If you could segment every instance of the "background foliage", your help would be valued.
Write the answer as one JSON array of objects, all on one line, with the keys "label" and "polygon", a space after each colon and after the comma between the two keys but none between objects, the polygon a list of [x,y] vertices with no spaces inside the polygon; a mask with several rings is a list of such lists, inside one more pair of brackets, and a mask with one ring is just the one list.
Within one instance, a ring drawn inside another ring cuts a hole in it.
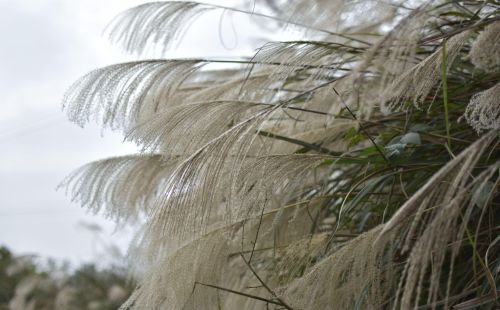
[{"label": "background foliage", "polygon": [[34,257],[26,256],[16,256],[5,247],[0,247],[0,309],[26,310],[31,309],[55,309],[59,310],[74,309],[93,309],[97,310],[116,309],[129,297],[133,287],[133,282],[126,275],[126,269],[117,265],[104,269],[91,264],[81,266],[75,270],[69,269],[67,265],[49,261],[42,266]]}]

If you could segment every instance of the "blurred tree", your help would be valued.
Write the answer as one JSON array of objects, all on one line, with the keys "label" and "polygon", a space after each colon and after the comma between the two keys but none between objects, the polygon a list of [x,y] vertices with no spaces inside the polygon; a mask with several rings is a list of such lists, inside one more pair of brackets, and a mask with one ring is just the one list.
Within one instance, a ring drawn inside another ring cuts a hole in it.
[{"label": "blurred tree", "polygon": [[127,278],[123,267],[113,266],[103,269],[98,269],[92,264],[82,266],[72,272],[63,264],[59,265],[53,261],[49,263],[49,268],[45,271],[34,262],[32,257],[26,256],[16,257],[5,247],[0,247],[0,310],[28,310],[32,309],[47,310],[86,310],[90,309],[97,310],[107,310],[117,309],[128,297],[132,291],[133,281]]}]

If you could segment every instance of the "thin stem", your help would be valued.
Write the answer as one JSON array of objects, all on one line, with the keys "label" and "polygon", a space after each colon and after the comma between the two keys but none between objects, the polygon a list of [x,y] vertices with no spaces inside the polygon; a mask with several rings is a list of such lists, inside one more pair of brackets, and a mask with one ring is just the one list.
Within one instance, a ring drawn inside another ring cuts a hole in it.
[{"label": "thin stem", "polygon": [[226,288],[214,285],[204,283],[200,282],[195,282],[195,285],[200,285],[213,288],[231,293],[239,295],[258,300],[266,302],[273,304],[282,306],[283,304],[279,302],[268,299],[258,296],[245,293]]},{"label": "thin stem", "polygon": [[[305,69],[323,69],[343,71],[350,71],[351,69],[338,66],[324,65],[326,66],[319,65],[297,64],[283,62],[261,61],[256,61],[252,59],[248,60],[242,59],[232,59],[226,58],[222,59],[212,58],[208,58],[206,59],[200,59],[200,62],[212,63],[235,64],[261,65],[281,66],[288,67],[297,67]],[[180,60],[183,58],[179,58]],[[339,65],[342,63],[338,63]]]},{"label": "thin stem", "polygon": [[279,298],[275,292],[263,281],[250,264],[245,258],[243,254],[241,252],[240,255],[242,259],[250,270],[265,289],[279,301],[282,306],[289,310],[294,310],[290,306],[286,304],[283,300]]},{"label": "thin stem", "polygon": [[447,143],[449,149],[451,150],[450,126],[449,118],[448,105],[448,94],[447,71],[447,64],[446,43],[446,39],[443,43],[442,52],[442,73],[443,93],[444,115],[446,129]]},{"label": "thin stem", "polygon": [[249,12],[244,10],[217,5],[210,5],[210,6],[218,8],[246,14],[253,16],[257,16],[273,20],[287,24],[290,24],[324,33],[331,35],[340,37],[370,46],[371,43],[343,34],[337,33],[327,30],[316,27],[302,23],[294,21],[282,19],[282,18],[261,13],[255,12]]},{"label": "thin stem", "polygon": [[340,95],[334,87],[332,87],[332,88],[335,93],[339,98],[343,104],[344,106],[353,118],[355,120],[359,123],[360,128],[367,136],[376,149],[377,151],[382,157],[389,167],[393,167],[392,166],[390,162],[383,152],[375,142],[371,135],[367,132],[362,124],[358,119],[351,109],[348,106]]},{"label": "thin stem", "polygon": [[[489,269],[481,256],[477,250],[477,244],[472,235],[472,234],[469,229],[467,223],[465,223],[464,222],[466,235],[469,242],[473,248],[473,266],[475,270],[475,257],[478,260],[485,273],[486,278],[489,285],[491,289],[491,293],[494,297],[495,295],[495,300],[497,299],[497,295],[496,297],[497,292],[496,288],[495,281]],[[461,216],[463,220],[463,218],[462,214],[459,215]],[[477,272],[476,270],[475,273]]]},{"label": "thin stem", "polygon": [[248,262],[249,263],[250,263],[253,257],[258,239],[259,234],[262,222],[264,215],[265,207],[262,207],[262,209],[261,214],[259,218],[259,222],[256,233],[255,238],[253,243],[252,248]]},{"label": "thin stem", "polygon": [[307,149],[314,150],[318,152],[323,154],[327,154],[335,157],[339,157],[343,154],[339,152],[335,152],[328,149],[315,144],[312,144],[299,140],[268,132],[262,130],[257,132],[260,135],[266,137],[284,141],[294,144],[299,145]]}]

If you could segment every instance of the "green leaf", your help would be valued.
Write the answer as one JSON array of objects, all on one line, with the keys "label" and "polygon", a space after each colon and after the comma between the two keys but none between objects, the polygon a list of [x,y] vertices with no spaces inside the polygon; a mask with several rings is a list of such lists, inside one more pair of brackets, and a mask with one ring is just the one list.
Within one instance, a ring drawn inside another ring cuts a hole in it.
[{"label": "green leaf", "polygon": [[369,180],[366,184],[357,194],[350,203],[350,208],[354,207],[355,206],[368,194],[374,191],[375,188],[382,183],[388,178],[388,175],[385,175]]},{"label": "green leaf", "polygon": [[348,129],[344,135],[344,139],[349,142],[348,146],[349,148],[356,145],[360,142],[366,140],[367,138],[363,133],[359,132],[358,131],[356,128],[352,127]]}]

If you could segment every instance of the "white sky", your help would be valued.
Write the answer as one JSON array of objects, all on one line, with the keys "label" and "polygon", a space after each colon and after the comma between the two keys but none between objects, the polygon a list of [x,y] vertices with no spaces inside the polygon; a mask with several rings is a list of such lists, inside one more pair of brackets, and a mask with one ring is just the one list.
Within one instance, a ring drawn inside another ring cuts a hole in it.
[{"label": "white sky", "polygon": [[[99,128],[93,124],[82,129],[68,121],[60,103],[64,91],[76,79],[94,68],[133,59],[109,44],[101,35],[103,29],[115,15],[127,8],[147,1],[127,0],[0,0],[0,198],[0,244],[6,245],[17,253],[34,253],[79,263],[99,258],[99,249],[91,232],[81,228],[80,222],[96,223],[105,228],[100,237],[101,242],[118,244],[121,249],[126,249],[127,235],[120,233],[111,234],[113,225],[98,216],[89,215],[77,205],[70,202],[63,191],[55,191],[57,184],[74,169],[90,161],[106,157],[134,152],[136,146],[122,143],[122,136],[108,131],[101,137]],[[255,34],[261,32],[249,18],[240,15],[234,18],[237,25],[238,47],[228,50],[221,45],[218,32],[220,14],[210,14],[195,23],[177,49],[169,52],[169,57],[223,56],[228,57],[251,53],[258,46]],[[224,37],[225,45],[234,45],[235,41],[231,31],[226,31]],[[229,29],[231,18],[226,16],[223,20],[223,29]],[[229,6],[236,1],[210,1]]]}]

